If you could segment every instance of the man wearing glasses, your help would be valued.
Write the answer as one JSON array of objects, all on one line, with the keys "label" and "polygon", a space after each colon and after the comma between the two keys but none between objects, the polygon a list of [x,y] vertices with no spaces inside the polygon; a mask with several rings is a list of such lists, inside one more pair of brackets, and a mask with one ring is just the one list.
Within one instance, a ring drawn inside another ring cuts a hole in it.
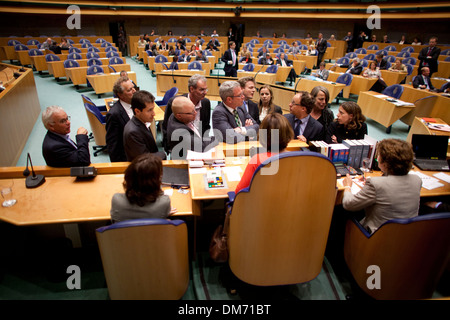
[{"label": "man wearing glasses", "polygon": [[[183,94],[182,96],[189,98],[194,105],[197,112],[193,123],[202,136],[210,129],[211,109],[211,105],[210,101],[206,96],[208,90],[206,77],[204,75],[196,74],[188,80],[188,94]],[[167,134],[167,127],[169,118],[172,113],[172,103],[174,98],[169,100],[164,113],[164,120],[162,125],[163,137],[163,145],[166,152],[169,152],[169,146],[168,142],[170,138]]]},{"label": "man wearing glasses", "polygon": [[76,143],[70,139],[70,118],[62,108],[58,106],[49,106],[42,112],[42,121],[45,127],[48,131],[44,139],[42,149],[44,158],[48,166],[57,167],[65,167],[88,166],[90,162],[88,131],[85,128],[81,127],[77,130]]},{"label": "man wearing glasses", "polygon": [[222,102],[217,105],[213,112],[212,117],[213,129],[219,131],[222,136],[221,138],[217,137],[215,138],[230,144],[234,144],[243,141],[256,139],[257,133],[259,126],[244,109],[238,107],[242,106],[244,99],[243,91],[238,81],[226,81],[219,87],[219,92]]},{"label": "man wearing glasses", "polygon": [[167,131],[168,147],[172,159],[186,159],[188,149],[197,152],[205,152],[217,145],[217,141],[212,137],[207,134],[203,136],[199,130],[195,127],[194,123],[197,113],[194,105],[190,99],[186,97],[180,96],[174,99],[172,103],[172,113],[168,121]]}]

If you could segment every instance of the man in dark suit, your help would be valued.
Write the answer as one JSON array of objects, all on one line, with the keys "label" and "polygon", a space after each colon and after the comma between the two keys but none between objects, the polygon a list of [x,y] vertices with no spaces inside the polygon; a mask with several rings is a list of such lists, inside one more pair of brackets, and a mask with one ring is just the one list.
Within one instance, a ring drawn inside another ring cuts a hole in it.
[{"label": "man in dark suit", "polygon": [[133,82],[126,77],[120,77],[113,86],[114,95],[119,98],[110,109],[106,115],[106,143],[111,163],[112,162],[122,162],[127,160],[123,144],[123,132],[125,126],[133,115],[133,112],[131,108],[131,102],[133,94],[136,92]]},{"label": "man in dark suit", "polygon": [[425,89],[427,89],[431,91],[436,91],[436,90],[431,81],[430,74],[430,69],[427,67],[423,67],[421,71],[421,75],[418,75],[414,77],[413,83],[412,83],[414,88]]},{"label": "man in dark suit", "polygon": [[123,134],[123,143],[128,162],[131,161],[138,156],[145,153],[152,153],[164,160],[166,159],[166,153],[158,151],[155,139],[149,127],[154,118],[155,112],[154,110],[155,104],[154,105],[155,98],[150,92],[143,90],[137,92],[133,95],[131,103],[134,116],[131,119],[125,126]]},{"label": "man in dark suit", "polygon": [[314,100],[309,92],[303,91],[298,92],[300,93],[295,94],[289,106],[290,108],[290,114],[286,114],[285,116],[290,123],[294,131],[294,136],[295,138],[305,142],[310,141],[316,141],[324,139],[323,132],[323,128],[322,124],[309,115],[314,107]]},{"label": "man in dark suit", "polygon": [[230,77],[237,77],[238,61],[238,59],[236,51],[235,52],[236,45],[234,41],[230,41],[229,44],[229,49],[225,51],[221,59],[225,64],[224,68],[225,74],[225,76]]},{"label": "man in dark suit", "polygon": [[316,43],[316,50],[318,51],[318,55],[317,62],[316,66],[319,66],[322,61],[324,56],[327,49],[327,41],[323,38],[323,34],[321,33],[319,33],[317,42]]},{"label": "man in dark suit", "polygon": [[250,114],[250,115],[254,121],[255,120],[258,124],[260,123],[259,118],[259,109],[257,103],[256,103],[252,101],[254,94],[256,91],[255,82],[253,77],[249,76],[248,77],[244,77],[239,79],[238,81],[241,86],[244,96],[244,102],[242,106],[239,107],[243,109],[243,110]]},{"label": "man in dark suit", "polygon": [[197,113],[194,105],[190,99],[182,96],[178,96],[173,99],[172,106],[172,113],[168,121],[167,132],[169,148],[168,148],[171,155],[171,159],[186,159],[188,149],[197,152],[205,152],[217,145],[217,141],[215,141],[214,137],[202,136],[201,134],[194,125],[195,117]]},{"label": "man in dark suit", "polygon": [[[217,105],[213,111],[212,120],[214,132],[217,140],[232,144],[247,140],[256,139],[257,133],[259,126],[256,121],[252,119],[250,115],[241,108],[239,108],[243,103],[244,97],[241,86],[237,81],[226,81],[219,87],[219,92],[222,102]],[[221,137],[216,136],[220,133]]]},{"label": "man in dark suit", "polygon": [[[206,96],[208,90],[207,85],[207,80],[204,75],[196,74],[191,77],[188,82],[188,94],[184,94],[181,96],[187,97],[191,100],[195,107],[196,113],[194,124],[203,137],[207,131],[211,128],[210,124],[211,116],[211,105],[210,101]],[[174,98],[169,100],[164,113],[164,120],[162,125],[163,139],[163,145],[166,152],[169,152],[167,129],[169,117],[172,113],[172,102]]]},{"label": "man in dark suit", "polygon": [[349,33],[345,36],[343,40],[346,41],[347,44],[347,48],[346,52],[352,52],[353,50],[353,36],[351,32],[347,32]]},{"label": "man in dark suit", "polygon": [[66,167],[87,166],[90,164],[89,141],[86,128],[81,127],[77,130],[76,143],[70,139],[70,118],[62,108],[57,106],[51,106],[46,108],[42,115],[42,120],[45,127],[48,130],[43,142],[42,150],[45,161],[48,166],[57,167]]},{"label": "man in dark suit", "polygon": [[437,41],[437,37],[432,37],[429,41],[429,46],[421,50],[418,57],[419,61],[420,61],[418,71],[418,75],[422,74],[421,73],[421,69],[424,67],[428,67],[430,72],[429,76],[431,77],[433,73],[437,72],[438,70],[438,58],[440,54],[441,50],[440,48],[436,47]]},{"label": "man in dark suit", "polygon": [[345,73],[349,73],[355,75],[360,75],[363,69],[363,67],[361,63],[359,58],[355,58],[351,61],[353,62],[349,65],[344,64],[340,66],[347,69]]},{"label": "man in dark suit", "polygon": [[275,64],[275,62],[272,58],[269,52],[267,52],[264,58],[263,56],[258,63],[264,65],[271,65]]},{"label": "man in dark suit", "polygon": [[377,67],[381,70],[386,70],[387,68],[387,62],[384,58],[383,54],[380,54],[376,55],[376,61],[375,59],[376,67]]},{"label": "man in dark suit", "polygon": [[293,66],[293,61],[288,59],[287,58],[285,53],[280,53],[279,59],[277,59],[277,65],[285,67],[291,67],[291,69],[289,73],[288,78],[290,82],[290,86],[294,82],[297,76],[292,66]]}]

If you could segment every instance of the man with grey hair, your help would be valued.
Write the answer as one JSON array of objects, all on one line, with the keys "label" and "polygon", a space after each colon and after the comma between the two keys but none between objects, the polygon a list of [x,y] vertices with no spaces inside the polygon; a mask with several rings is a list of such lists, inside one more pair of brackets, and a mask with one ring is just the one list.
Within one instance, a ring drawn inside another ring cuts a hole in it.
[{"label": "man with grey hair", "polygon": [[58,106],[50,106],[45,109],[42,114],[42,121],[45,127],[48,131],[43,141],[42,152],[47,165],[54,167],[66,167],[87,166],[90,164],[89,141],[87,134],[88,132],[85,128],[81,127],[77,130],[76,143],[70,139],[70,118],[62,108]]},{"label": "man with grey hair", "polygon": [[227,143],[236,143],[247,140],[251,138],[256,138],[259,126],[244,109],[238,107],[242,106],[244,99],[243,91],[238,81],[226,81],[219,87],[219,92],[222,102],[217,105],[213,112],[212,117],[213,128],[221,133],[222,137],[215,137],[219,140],[225,141]]},{"label": "man with grey hair", "polygon": [[[181,96],[189,98],[194,105],[197,112],[193,123],[202,136],[211,128],[210,124],[211,116],[211,105],[210,100],[205,97],[208,91],[206,76],[199,74],[194,74],[188,81],[188,93]],[[164,120],[162,125],[163,139],[163,144],[164,148],[168,153],[168,142],[170,137],[167,137],[167,127],[169,118],[172,113],[172,102],[174,98],[170,98],[166,107],[164,115]]]},{"label": "man with grey hair", "polygon": [[131,100],[133,95],[136,91],[133,82],[127,77],[120,77],[115,83],[113,87],[113,93],[118,99],[110,109],[106,116],[106,144],[111,162],[120,162],[127,161],[127,159],[123,144],[123,130],[128,121],[132,118],[133,114],[131,107]]},{"label": "man with grey hair", "polygon": [[340,64],[340,65],[335,63],[335,64],[332,68],[332,69],[337,66],[339,66],[342,68],[346,68],[348,69],[344,72],[347,73],[349,73],[355,75],[360,75],[363,69],[363,67],[361,63],[359,58],[354,58],[351,63],[352,64]]}]

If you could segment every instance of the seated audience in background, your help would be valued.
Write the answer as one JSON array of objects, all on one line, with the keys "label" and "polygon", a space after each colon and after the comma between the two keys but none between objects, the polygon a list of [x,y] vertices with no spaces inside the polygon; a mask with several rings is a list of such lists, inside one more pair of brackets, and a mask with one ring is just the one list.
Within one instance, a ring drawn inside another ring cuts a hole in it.
[{"label": "seated audience in background", "polygon": [[328,107],[328,103],[330,98],[329,92],[327,88],[322,86],[317,86],[312,89],[311,94],[314,100],[314,106],[310,114],[312,117],[322,124],[323,128],[323,136],[325,137],[328,130],[329,125],[333,122],[334,118],[333,111]]},{"label": "seated audience in background", "polygon": [[178,63],[178,56],[174,55],[176,56],[173,56],[173,59],[168,69],[171,70],[179,70],[179,67],[177,61]]},{"label": "seated audience in background", "polygon": [[329,75],[329,71],[326,69],[325,68],[326,65],[325,62],[322,61],[319,65],[319,69],[314,71],[313,72],[311,75],[319,78],[326,81],[328,79]]},{"label": "seated audience in background", "polygon": [[170,197],[164,193],[161,187],[161,182],[163,171],[162,160],[158,157],[148,153],[137,156],[125,170],[123,186],[125,193],[117,193],[112,196],[110,215],[113,222],[117,222],[132,219],[154,218],[165,219],[177,211],[175,208],[171,209]]},{"label": "seated audience in background", "polygon": [[71,46],[69,42],[68,42],[66,38],[62,38],[61,41],[60,45],[58,46],[62,49],[60,50],[69,50],[70,46]]},{"label": "seated audience in background", "polygon": [[[284,152],[288,144],[293,138],[293,131],[287,119],[281,115],[276,113],[272,113],[267,115],[262,122],[259,132],[259,141],[263,147],[268,151],[254,155],[250,160],[236,188],[235,192],[237,193],[243,189],[248,188],[254,173],[260,164],[272,156]],[[272,134],[278,134],[278,141],[272,141]],[[278,132],[274,131],[278,129]]]},{"label": "seated audience in background", "polygon": [[407,39],[406,41],[406,37],[407,36],[403,35],[401,37],[401,41],[400,39],[399,44],[408,44]]},{"label": "seated audience in background", "polygon": [[244,101],[242,106],[240,106],[245,112],[249,113],[253,120],[255,120],[259,125],[259,112],[258,105],[254,102],[252,101],[254,94],[256,90],[254,78],[250,76],[246,77],[243,77],[238,79],[239,84],[240,84],[243,91],[242,91],[244,95]]},{"label": "seated audience in background", "polygon": [[45,109],[42,114],[42,120],[44,127],[48,130],[43,141],[42,150],[43,156],[48,166],[57,167],[67,167],[88,166],[90,163],[89,143],[88,132],[85,128],[81,127],[77,130],[76,143],[70,139],[70,118],[62,108],[58,106],[50,106]]},{"label": "seated audience in background", "polygon": [[414,88],[422,89],[426,89],[431,91],[435,91],[436,90],[431,81],[430,75],[430,71],[428,67],[423,67],[421,70],[421,74],[414,77],[413,82],[413,84],[412,82]]},{"label": "seated audience in background", "polygon": [[[190,62],[192,57],[192,55],[188,50],[184,50],[186,51],[181,55],[179,56],[178,61],[181,62]],[[195,54],[195,51],[194,52]]]},{"label": "seated audience in background", "polygon": [[174,47],[171,45],[170,44],[168,51],[168,56],[176,56],[176,53]]},{"label": "seated audience in background", "polygon": [[239,61],[239,63],[243,63],[247,64],[248,63],[252,63],[252,59],[251,54],[250,52],[246,52],[244,56],[242,56],[242,57]]},{"label": "seated audience in background", "polygon": [[208,62],[208,58],[204,55],[202,50],[198,50],[197,53],[195,60],[200,62],[204,62],[206,63]]},{"label": "seated audience in background", "polygon": [[141,35],[138,41],[138,47],[145,47],[147,43],[147,41],[145,40],[143,35]]},{"label": "seated audience in background", "polygon": [[403,64],[402,63],[402,59],[397,57],[394,63],[388,70],[390,71],[399,72],[408,72],[408,71],[407,67]]},{"label": "seated audience in background", "polygon": [[346,72],[344,73],[349,73],[355,75],[360,75],[363,69],[363,67],[361,63],[359,58],[354,58],[351,63],[352,64],[340,64],[334,63],[336,64],[332,67],[331,68],[333,69],[338,66],[342,68],[347,68]]},{"label": "seated audience in background", "polygon": [[48,49],[54,53],[55,54],[61,54],[61,50],[62,50],[60,46],[59,47],[56,41],[52,41],[52,43]]},{"label": "seated audience in background", "polygon": [[385,35],[384,34],[382,43],[391,43],[389,39],[388,41],[388,37],[389,36]]},{"label": "seated audience in background", "polygon": [[259,94],[260,98],[258,105],[258,111],[259,113],[257,121],[260,124],[263,120],[268,114],[275,113],[283,114],[282,110],[280,106],[274,104],[273,101],[274,98],[272,88],[268,84],[261,86]]},{"label": "seated audience in background", "polygon": [[268,52],[269,52],[266,46],[263,46],[261,50],[261,52],[260,50],[257,57],[259,58],[262,57],[265,57]]},{"label": "seated audience in background", "polygon": [[381,70],[386,70],[387,68],[387,61],[382,57],[384,57],[383,54],[379,54],[377,55],[376,56],[376,67],[377,67]]},{"label": "seated audience in background", "polygon": [[53,42],[51,38],[47,38],[46,41],[41,44],[40,49],[49,49],[50,47],[51,45],[52,47]]},{"label": "seated audience in background", "polygon": [[337,118],[332,122],[328,128],[328,132],[326,138],[326,143],[342,143],[343,140],[350,139],[364,139],[365,134],[367,134],[367,124],[365,123],[366,117],[362,114],[361,109],[358,104],[352,101],[347,101],[342,104],[339,108]]},{"label": "seated audience in background", "polygon": [[219,131],[222,136],[221,138],[217,137],[215,138],[221,141],[232,144],[256,138],[259,126],[246,111],[238,107],[242,106],[244,99],[244,95],[240,84],[236,81],[227,81],[222,83],[219,89],[219,94],[222,101],[214,109],[212,116],[213,129]]},{"label": "seated audience in background", "polygon": [[293,67],[293,61],[288,59],[285,53],[280,53],[279,57],[280,58],[276,60],[277,65],[284,67],[291,67],[291,69],[290,71],[287,79],[289,79],[291,85],[294,83],[297,76],[297,75]]},{"label": "seated audience in background", "polygon": [[323,126],[316,120],[310,116],[310,114],[314,106],[314,100],[309,92],[301,91],[294,95],[290,104],[289,103],[290,113],[284,115],[288,120],[294,132],[294,138],[304,142],[313,141],[320,141],[324,139],[323,130]]},{"label": "seated audience in background", "polygon": [[317,55],[318,53],[318,52],[313,44],[311,44],[308,48],[308,49],[305,53],[305,55],[309,56],[312,55]]},{"label": "seated audience in background", "polygon": [[271,56],[270,53],[266,53],[266,56],[261,59],[260,64],[265,65],[273,65],[275,62]]},{"label": "seated audience in background", "polygon": [[411,45],[421,45],[422,44],[420,40],[421,39],[415,38],[414,37],[413,43],[412,41]]},{"label": "seated audience in background", "polygon": [[298,45],[297,41],[293,41],[292,44],[293,45],[289,48],[288,53],[290,53],[295,55],[297,54],[301,54],[301,51],[299,46]]},{"label": "seated audience in background", "polygon": [[149,128],[154,117],[155,113],[154,109],[155,105],[155,98],[150,92],[143,90],[139,90],[133,96],[131,102],[131,107],[133,111],[133,116],[124,127],[123,138],[123,142],[126,155],[128,161],[133,161],[138,156],[145,153],[152,153],[164,160],[167,158],[164,152],[158,150],[155,139],[150,129]]},{"label": "seated audience in background", "polygon": [[202,136],[202,133],[195,127],[194,122],[197,113],[194,105],[189,98],[183,96],[179,96],[172,100],[172,113],[168,119],[167,130],[167,139],[171,155],[171,159],[186,159],[188,149],[198,152],[204,152],[214,147],[217,143],[214,139],[214,137],[209,137],[209,133]]},{"label": "seated audience in background", "polygon": [[377,38],[375,34],[374,33],[371,37],[370,43],[371,42],[377,42]]},{"label": "seated audience in background", "polygon": [[414,155],[411,145],[407,141],[396,139],[385,139],[378,143],[376,151],[378,164],[384,176],[377,177],[373,177],[366,179],[364,187],[356,194],[352,194],[351,190],[352,180],[349,174],[343,181],[345,190],[342,202],[344,209],[351,211],[365,210],[365,218],[359,222],[371,233],[375,232],[382,224],[392,219],[417,217],[420,203],[420,192],[422,184],[421,178],[416,175],[408,174],[412,167]]},{"label": "seated audience in background", "polygon": [[387,86],[385,82],[382,78],[382,75],[379,69],[379,68],[376,67],[376,63],[374,61],[370,61],[369,63],[369,67],[364,71],[363,76],[367,78],[373,78],[377,79],[377,80],[371,88],[370,90],[373,91],[381,93]]}]

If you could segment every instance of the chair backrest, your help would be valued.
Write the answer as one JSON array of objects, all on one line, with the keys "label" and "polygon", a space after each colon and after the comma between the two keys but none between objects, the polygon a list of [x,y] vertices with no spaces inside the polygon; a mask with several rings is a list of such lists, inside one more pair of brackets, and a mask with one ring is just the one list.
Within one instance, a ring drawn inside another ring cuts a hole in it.
[{"label": "chair backrest", "polygon": [[100,66],[102,65],[102,61],[100,59],[96,58],[90,58],[87,62],[87,66],[91,66],[95,65]]},{"label": "chair backrest", "polygon": [[[301,283],[314,279],[321,271],[328,234],[336,196],[336,169],[328,158],[316,152],[297,152],[293,151],[270,158],[259,166],[253,176],[249,187],[236,194],[230,218],[229,241],[229,264],[232,271],[239,279],[253,285],[269,286]],[[320,179],[315,175],[320,171]]]},{"label": "chair backrest", "polygon": [[277,47],[279,48],[274,49],[274,53],[279,53],[283,52],[284,54],[284,49],[281,47]]},{"label": "chair backrest", "polygon": [[172,88],[166,91],[162,100],[156,101],[154,102],[159,106],[166,106],[168,102],[172,97],[176,96],[178,92],[178,88],[176,87],[172,87]]},{"label": "chair backrest", "polygon": [[368,65],[368,61],[364,59],[361,59],[360,62],[363,68],[366,68]]},{"label": "chair backrest", "polygon": [[354,52],[350,52],[346,54],[345,57],[348,57],[346,58],[352,59],[357,57],[357,53]]},{"label": "chair backrest", "polygon": [[390,61],[386,61],[386,69],[389,69],[391,67],[392,63]]},{"label": "chair backrest", "polygon": [[402,51],[398,53],[397,56],[398,57],[407,58],[411,56],[411,54],[407,51]]},{"label": "chair backrest", "polygon": [[101,74],[104,73],[103,68],[98,66],[99,65],[93,65],[89,67],[88,68],[86,72],[87,75]]},{"label": "chair backrest", "polygon": [[351,60],[347,57],[341,57],[343,58],[339,58],[336,62],[337,64],[341,64],[348,65],[350,61]]},{"label": "chair backrest", "polygon": [[253,63],[248,63],[245,65],[244,66],[242,70],[245,71],[251,72],[253,71],[255,66],[254,65]]},{"label": "chair backrest", "polygon": [[8,46],[15,46],[21,44],[21,42],[17,40],[11,39],[13,40],[8,40]]},{"label": "chair backrest", "polygon": [[106,118],[101,112],[96,105],[86,102],[84,104],[86,112],[91,128],[94,138],[96,146],[106,146],[106,128],[105,126],[106,122]]},{"label": "chair backrest", "polygon": [[299,46],[300,50],[308,50],[308,46],[304,44],[300,45]]},{"label": "chair backrest", "polygon": [[46,54],[45,57],[46,62],[59,61],[60,61],[60,58],[55,54],[49,53],[51,54]]},{"label": "chair backrest", "polygon": [[63,61],[64,68],[71,68],[78,67],[80,66],[78,62],[75,60],[71,59],[67,59]]},{"label": "chair backrest", "polygon": [[250,40],[250,43],[254,44],[252,45],[259,44],[260,43],[258,39],[254,39]]},{"label": "chair backrest", "polygon": [[396,58],[396,57],[392,55],[388,55],[387,57],[386,55],[386,59],[385,57],[386,61],[393,63],[391,62],[395,62]]},{"label": "chair backrest", "polygon": [[91,52],[87,52],[86,55],[87,59],[94,59],[92,58],[98,59],[100,58],[99,54],[96,52],[89,51]]},{"label": "chair backrest", "polygon": [[397,51],[396,47],[393,45],[389,45],[385,47],[384,50],[391,51]]},{"label": "chair backrest", "polygon": [[106,53],[106,57],[109,58],[116,57],[120,57],[119,53],[115,51],[110,51]]},{"label": "chair backrest", "polygon": [[27,45],[36,45],[40,44],[38,40],[32,39],[31,39],[27,41]]},{"label": "chair backrest", "polygon": [[417,59],[413,57],[408,57],[404,59],[403,60],[403,64],[408,64],[415,65],[417,63]]},{"label": "chair backrest", "polygon": [[415,108],[414,108],[400,119],[401,121],[409,126],[411,126],[413,123],[415,117],[430,117],[436,101],[438,97],[436,96],[428,96],[423,98],[419,99],[414,102]]},{"label": "chair backrest", "polygon": [[70,39],[67,39],[67,42],[71,45],[75,44],[74,43],[74,40]]},{"label": "chair backrest", "polygon": [[188,70],[202,70],[202,63],[198,61],[193,61],[188,64]]},{"label": "chair backrest", "polygon": [[445,55],[450,55],[450,49],[446,49],[440,52],[442,53],[440,54]]},{"label": "chair backrest", "polygon": [[167,41],[170,43],[174,43],[177,42],[177,39],[175,38],[171,38]]},{"label": "chair backrest", "polygon": [[279,45],[283,45],[288,43],[287,42],[286,40],[281,40],[280,41],[279,40],[277,44]]},{"label": "chair backrest", "polygon": [[449,56],[445,58],[444,61],[446,62],[450,61],[450,56]]},{"label": "chair backrest", "polygon": [[162,55],[157,55],[155,58],[155,62],[158,63],[168,62],[168,58],[166,56]]},{"label": "chair backrest", "polygon": [[378,50],[376,53],[376,55],[383,54],[383,56],[384,56],[388,55],[388,51],[383,49],[382,50]]},{"label": "chair backrest", "polygon": [[282,48],[287,51],[288,50],[290,49],[290,45],[286,44],[284,44],[280,46]]},{"label": "chair backrest", "polygon": [[[346,227],[344,250],[345,260],[355,280],[363,291],[375,299],[389,300],[393,299],[398,300],[406,299],[410,300],[431,298],[440,277],[448,264],[450,256],[450,213],[439,213],[419,216],[408,219],[393,219],[383,224],[377,231],[370,235],[356,220],[348,220]],[[376,266],[381,273],[379,279],[380,289],[369,289],[367,285],[369,276],[368,271],[368,266]]]},{"label": "chair backrest", "polygon": [[29,49],[26,45],[22,44],[18,44],[14,46],[15,51],[28,51]]},{"label": "chair backrest", "polygon": [[82,44],[82,48],[89,48],[94,46],[90,43],[86,42]]},{"label": "chair backrest", "polygon": [[105,48],[105,52],[108,52],[113,51],[118,52],[118,49],[117,48],[112,46],[109,46]]},{"label": "chair backrest", "polygon": [[378,50],[379,48],[379,46],[375,44],[370,45],[368,46],[368,50]]},{"label": "chair backrest", "polygon": [[123,64],[123,59],[118,56],[114,56],[114,57],[109,58],[109,63],[110,65],[119,64]]},{"label": "chair backrest", "polygon": [[413,65],[408,63],[404,63],[404,64],[406,67],[408,71],[408,76],[411,75],[414,69],[414,66]]},{"label": "chair backrest", "polygon": [[73,52],[75,53],[71,53],[69,54],[67,59],[77,60],[82,59],[82,58],[81,54],[77,53]]},{"label": "chair backrest", "polygon": [[450,82],[447,82],[443,84],[440,89],[441,91],[445,91],[450,85]]},{"label": "chair backrest", "polygon": [[271,73],[275,74],[276,73],[278,69],[278,65],[269,65],[271,66],[267,67],[266,71],[267,73]]},{"label": "chair backrest", "polygon": [[405,51],[410,53],[414,52],[414,48],[411,46],[407,46],[409,47],[404,47],[400,50],[403,51]]},{"label": "chair backrest", "polygon": [[269,39],[268,39],[264,41],[264,45],[271,44],[273,44],[273,40]]},{"label": "chair backrest", "polygon": [[95,53],[100,52],[100,49],[96,47],[92,46],[88,48],[88,52],[97,52]]},{"label": "chair backrest", "polygon": [[186,223],[181,220],[151,219],[135,219],[120,222],[95,230],[110,298],[114,300],[136,300],[140,299],[155,300],[179,300],[185,293],[189,284],[189,271],[188,240]]},{"label": "chair backrest", "polygon": [[69,54],[72,53],[81,53],[81,49],[80,49],[76,47],[73,47],[69,48]]},{"label": "chair backrest", "polygon": [[29,56],[33,56],[44,55],[44,54],[41,50],[35,49],[30,49],[28,52]]},{"label": "chair backrest", "polygon": [[375,54],[372,53],[367,55],[364,57],[364,59],[369,60],[374,60],[375,58]]},{"label": "chair backrest", "polygon": [[101,43],[101,47],[105,48],[111,46],[112,46],[112,44],[106,41]]},{"label": "chair backrest", "polygon": [[79,41],[79,43],[83,44],[84,43],[90,43],[90,40],[89,40],[85,38],[81,38]]},{"label": "chair backrest", "polygon": [[404,87],[398,84],[394,84],[385,88],[382,93],[382,94],[387,95],[391,97],[396,99],[400,99],[404,89]]},{"label": "chair backrest", "polygon": [[343,73],[345,74],[341,74],[336,80],[336,83],[341,83],[347,85],[345,86],[349,86],[351,83],[353,79],[353,75],[349,73]]},{"label": "chair backrest", "polygon": [[98,43],[102,43],[107,42],[105,39],[101,38],[97,38],[95,42]]},{"label": "chair backrest", "polygon": [[368,51],[364,48],[359,48],[354,51],[358,54],[366,54],[367,52]]}]

